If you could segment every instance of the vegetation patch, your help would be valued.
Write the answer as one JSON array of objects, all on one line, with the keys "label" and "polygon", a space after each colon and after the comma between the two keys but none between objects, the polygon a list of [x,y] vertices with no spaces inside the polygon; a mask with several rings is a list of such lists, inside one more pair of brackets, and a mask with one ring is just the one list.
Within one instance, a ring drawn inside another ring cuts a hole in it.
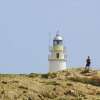
[{"label": "vegetation patch", "polygon": [[17,88],[28,90],[28,87],[26,87],[21,85],[22,86],[20,86]]},{"label": "vegetation patch", "polygon": [[27,76],[32,78],[35,77],[39,77],[39,74],[35,73],[31,73]]},{"label": "vegetation patch", "polygon": [[0,100],[99,100],[100,98],[100,71],[97,71],[97,73],[93,73],[96,71],[91,71],[88,73],[81,73],[82,71],[82,69],[73,69],[75,68],[67,70],[56,72],[56,73],[38,74],[32,73],[27,75],[23,74],[15,75],[12,74],[0,75]]},{"label": "vegetation patch", "polygon": [[57,77],[57,73],[49,73],[45,74],[42,74],[41,77],[44,78],[52,78],[52,79]]},{"label": "vegetation patch", "polygon": [[50,81],[45,83],[47,84],[45,85],[59,85],[61,84],[55,81]]}]

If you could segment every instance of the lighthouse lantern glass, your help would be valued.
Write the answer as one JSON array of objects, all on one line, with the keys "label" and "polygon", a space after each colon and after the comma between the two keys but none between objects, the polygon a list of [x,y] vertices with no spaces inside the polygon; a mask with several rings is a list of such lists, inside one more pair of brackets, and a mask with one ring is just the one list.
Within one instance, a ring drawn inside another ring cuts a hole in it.
[{"label": "lighthouse lantern glass", "polygon": [[61,40],[54,40],[53,43],[53,45],[62,45],[63,43],[63,41]]}]

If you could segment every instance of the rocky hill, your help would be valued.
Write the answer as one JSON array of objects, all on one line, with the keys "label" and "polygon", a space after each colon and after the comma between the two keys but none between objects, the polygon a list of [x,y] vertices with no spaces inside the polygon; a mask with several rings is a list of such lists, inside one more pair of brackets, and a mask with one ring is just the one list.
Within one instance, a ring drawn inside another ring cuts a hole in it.
[{"label": "rocky hill", "polygon": [[0,74],[0,100],[100,100],[100,71],[92,70],[89,72],[84,72],[84,70],[79,68],[75,69],[71,68],[73,69],[68,69],[60,72],[54,73],[42,74],[38,74],[32,73],[28,75],[20,74],[21,75],[5,74]]}]

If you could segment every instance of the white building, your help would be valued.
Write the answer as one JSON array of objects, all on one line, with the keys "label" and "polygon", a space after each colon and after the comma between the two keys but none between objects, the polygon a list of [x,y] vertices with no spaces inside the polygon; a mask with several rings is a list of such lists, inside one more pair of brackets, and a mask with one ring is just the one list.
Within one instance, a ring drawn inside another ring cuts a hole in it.
[{"label": "white building", "polygon": [[53,41],[53,45],[54,46],[50,47],[50,53],[48,58],[49,64],[49,72],[54,72],[64,70],[66,69],[66,61],[65,48],[63,42],[63,40],[62,35],[61,37],[58,33],[54,38]]}]

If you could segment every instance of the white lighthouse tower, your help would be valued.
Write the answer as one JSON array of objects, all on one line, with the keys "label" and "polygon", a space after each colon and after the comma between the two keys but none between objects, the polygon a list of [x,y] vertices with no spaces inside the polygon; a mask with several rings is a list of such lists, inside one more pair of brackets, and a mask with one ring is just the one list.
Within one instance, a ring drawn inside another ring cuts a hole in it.
[{"label": "white lighthouse tower", "polygon": [[62,36],[61,36],[58,34],[57,33],[53,40],[53,45],[54,46],[50,47],[50,53],[48,58],[49,64],[49,72],[54,72],[64,70],[66,69],[66,61],[65,48],[63,43],[63,39]]}]

